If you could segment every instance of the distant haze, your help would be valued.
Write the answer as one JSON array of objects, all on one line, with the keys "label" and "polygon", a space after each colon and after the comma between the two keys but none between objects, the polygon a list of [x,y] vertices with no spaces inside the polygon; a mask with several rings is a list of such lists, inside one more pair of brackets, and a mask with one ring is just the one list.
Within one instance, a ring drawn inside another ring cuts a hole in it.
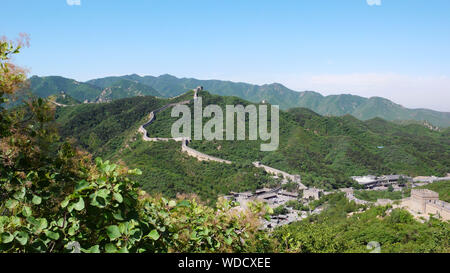
[{"label": "distant haze", "polygon": [[[395,74],[379,74],[375,73],[359,74],[334,74],[312,75],[285,75],[266,77],[271,80],[257,79],[249,79],[247,82],[252,82],[258,84],[263,84],[275,82],[279,82],[293,90],[300,91],[315,91],[325,95],[350,94],[357,95],[370,98],[374,96],[383,97],[391,100],[408,108],[426,108],[439,111],[450,112],[450,77],[446,76],[411,76]],[[246,82],[242,77],[237,77],[232,80]]]}]

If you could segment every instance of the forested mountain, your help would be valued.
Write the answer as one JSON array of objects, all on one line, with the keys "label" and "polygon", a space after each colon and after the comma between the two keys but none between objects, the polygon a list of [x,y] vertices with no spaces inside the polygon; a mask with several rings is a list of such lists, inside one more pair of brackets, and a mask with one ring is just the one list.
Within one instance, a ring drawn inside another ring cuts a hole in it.
[{"label": "forested mountain", "polygon": [[75,80],[57,76],[41,77],[34,76],[29,79],[30,87],[31,92],[36,95],[40,97],[45,98],[51,95],[59,94],[62,92],[64,92],[73,98],[79,101],[90,100],[95,100],[101,93],[102,89],[96,86],[76,81]]},{"label": "forested mountain", "polygon": [[[58,108],[57,115],[57,121],[60,125],[60,131],[63,137],[71,137],[77,139],[77,144],[96,155],[116,161],[123,162],[129,166],[135,166],[140,168],[144,174],[136,178],[140,183],[143,189],[150,193],[163,193],[167,196],[174,197],[178,193],[198,194],[203,200],[215,200],[220,194],[227,194],[231,191],[256,190],[270,180],[261,170],[249,165],[235,165],[225,169],[221,163],[203,163],[181,152],[181,142],[142,142],[142,135],[137,133],[138,127],[148,119],[149,112],[166,104],[184,100],[192,97],[192,92],[176,99],[168,100],[148,96],[140,98],[136,97],[118,100],[109,103],[95,104],[84,104],[73,107]],[[165,113],[171,111],[166,109]]]},{"label": "forested mountain", "polygon": [[[61,125],[62,136],[75,137],[81,146],[93,153],[104,157],[123,160],[129,167],[138,167],[143,170],[143,176],[139,178],[144,188],[152,192],[161,192],[172,195],[178,192],[196,193],[207,198],[213,198],[230,190],[254,189],[267,181],[263,179],[255,179],[255,174],[260,175],[252,166],[252,161],[260,161],[264,164],[295,174],[301,174],[303,183],[329,189],[350,186],[352,182],[349,176],[371,174],[442,175],[450,171],[450,141],[447,131],[441,132],[431,130],[421,125],[413,124],[403,126],[377,118],[366,121],[361,121],[349,115],[341,117],[326,117],[304,108],[296,108],[289,111],[280,113],[280,148],[274,152],[260,152],[259,147],[260,141],[193,141],[190,146],[207,154],[232,161],[237,164],[225,169],[220,163],[202,163],[182,153],[178,142],[143,142],[136,129],[148,119],[148,113],[174,100],[160,99],[152,97],[120,99],[106,104],[86,104],[72,107],[58,108],[58,121]],[[158,113],[155,123],[147,127],[149,137],[170,137],[171,126],[177,118],[171,118],[169,109]],[[227,104],[248,104],[248,102],[236,97],[224,97],[202,92],[203,105],[216,104],[223,106]],[[175,100],[183,100],[190,97],[192,93],[188,93]],[[210,183],[211,179],[221,183]]]},{"label": "forested mountain", "polygon": [[40,96],[47,96],[63,90],[76,99],[82,101],[86,100],[94,101],[103,95],[100,101],[143,95],[163,96],[167,98],[179,95],[200,85],[213,94],[225,96],[236,96],[255,103],[265,100],[269,103],[279,105],[283,109],[299,107],[307,108],[326,116],[342,116],[348,114],[362,120],[367,120],[378,117],[391,121],[413,120],[430,123],[435,126],[444,127],[450,127],[450,113],[424,109],[409,109],[384,98],[376,97],[366,98],[348,94],[324,96],[319,93],[311,91],[297,92],[277,83],[262,85],[216,80],[201,80],[190,78],[179,78],[166,74],[158,77],[133,75],[103,78],[91,80],[85,83],[81,83],[59,77],[31,77],[31,91]]},{"label": "forested mountain", "polygon": [[156,90],[149,86],[137,82],[119,78],[109,82],[109,84],[102,86],[79,82],[74,80],[57,76],[41,77],[34,76],[29,79],[30,87],[30,91],[37,96],[45,98],[52,95],[56,95],[62,92],[71,97],[79,101],[104,102],[124,98],[139,96],[163,96],[156,91]]}]

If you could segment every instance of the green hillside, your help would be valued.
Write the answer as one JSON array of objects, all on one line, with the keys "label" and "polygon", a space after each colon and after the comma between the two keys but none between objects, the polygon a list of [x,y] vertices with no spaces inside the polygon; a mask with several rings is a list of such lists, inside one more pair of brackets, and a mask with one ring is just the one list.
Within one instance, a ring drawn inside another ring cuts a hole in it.
[{"label": "green hillside", "polygon": [[33,94],[37,96],[45,98],[51,95],[58,94],[64,91],[66,94],[79,101],[89,100],[93,100],[100,94],[102,90],[96,86],[57,76],[41,77],[34,76],[29,79],[30,85],[30,89]]},{"label": "green hillside", "polygon": [[227,194],[231,191],[255,190],[270,182],[270,178],[259,169],[246,165],[236,164],[224,169],[223,164],[202,162],[181,153],[181,143],[169,142],[150,143],[142,141],[137,132],[139,125],[144,122],[150,111],[159,108],[168,103],[192,98],[192,92],[173,100],[158,99],[153,97],[131,98],[100,104],[87,104],[71,107],[58,108],[57,115],[57,121],[61,124],[60,131],[63,137],[74,137],[80,146],[98,156],[124,162],[131,168],[140,168],[144,174],[135,178],[148,193],[163,193],[167,196],[173,197],[177,194],[195,194],[206,200],[214,200],[220,195]]},{"label": "green hillside", "polygon": [[[442,175],[446,173],[449,165],[450,139],[443,133],[432,131],[420,125],[401,126],[381,119],[374,119],[367,121],[360,121],[351,116],[335,117],[323,117],[305,108],[297,108],[289,111],[280,113],[280,148],[274,152],[259,152],[259,141],[193,141],[190,146],[210,155],[245,164],[249,164],[253,161],[260,161],[264,164],[293,173],[300,173],[305,184],[313,184],[323,188],[343,187],[351,183],[350,176],[354,175],[399,173],[414,176],[422,174],[431,174]],[[155,136],[168,137],[170,133],[170,126],[177,118],[170,118],[170,111],[164,111],[158,115],[157,119],[148,129],[149,136]],[[203,105],[212,104],[224,105],[229,104],[244,104],[249,103],[235,97],[222,97],[202,92]]]},{"label": "green hillside", "polygon": [[[222,173],[219,166],[213,171],[215,163],[198,163],[180,152],[180,143],[148,143],[137,140],[141,137],[136,132],[140,124],[145,122],[149,112],[173,101],[151,97],[144,97],[119,100],[104,104],[93,104],[59,108],[58,118],[63,136],[75,137],[83,147],[97,155],[124,160],[129,166],[143,169],[145,179],[140,181],[146,189],[169,191],[172,195],[179,190],[163,188],[162,184],[172,183],[184,186],[192,192],[200,189],[193,186],[197,180],[201,185],[212,179],[218,181],[225,179],[228,186],[236,175],[244,175],[253,172],[251,163],[255,161],[295,174],[301,174],[303,183],[329,189],[353,185],[350,176],[354,175],[399,173],[412,176],[421,175],[442,175],[450,171],[450,140],[446,132],[437,132],[415,124],[403,126],[380,119],[361,121],[351,116],[335,117],[325,117],[303,108],[292,109],[288,112],[280,111],[280,148],[274,152],[260,152],[259,147],[260,141],[193,141],[189,146],[207,154],[232,161],[241,167],[230,173]],[[154,123],[147,127],[149,137],[170,137],[171,124],[178,119],[170,117],[170,108],[159,113]],[[236,97],[224,97],[202,92],[203,105],[247,104],[247,102]],[[201,190],[195,193],[212,198],[212,193],[227,193],[223,188],[216,191]],[[253,189],[257,181],[248,176],[243,183]],[[196,169],[183,164],[187,159],[191,165],[202,166]],[[176,99],[181,100],[192,97],[192,92]],[[146,168],[146,162],[153,162],[151,170]],[[163,174],[168,180],[160,179]]]},{"label": "green hillside", "polygon": [[89,101],[105,102],[117,99],[139,96],[162,96],[156,90],[149,86],[136,82],[120,78],[116,79],[109,84],[104,86],[99,86],[88,83],[84,83],[69,79],[57,76],[41,77],[34,76],[29,79],[30,89],[31,93],[37,96],[45,98],[52,95],[59,94],[62,92],[80,102]]},{"label": "green hillside", "polygon": [[246,83],[216,80],[199,80],[191,78],[179,78],[169,75],[162,75],[158,77],[150,76],[141,76],[134,74],[120,77],[112,77],[94,80],[87,82],[95,85],[104,86],[114,78],[122,78],[139,82],[154,88],[164,96],[169,97],[175,96],[192,89],[200,85],[214,94],[225,96],[236,96],[255,103],[265,100],[272,104],[279,105],[283,109],[302,107],[310,109],[322,115],[341,116],[347,114],[353,115],[359,119],[366,120],[377,117],[392,121],[399,120],[410,120],[427,121],[435,125],[442,127],[450,127],[450,113],[424,109],[408,109],[387,99],[377,97],[367,98],[348,94],[324,96],[316,92],[310,91],[297,92],[277,83],[261,85],[254,85]]},{"label": "green hillside", "polygon": [[348,94],[324,96],[316,92],[310,91],[297,92],[277,83],[262,85],[215,80],[199,80],[191,78],[179,78],[166,74],[158,77],[148,76],[141,77],[135,74],[130,75],[109,77],[90,80],[84,84],[73,80],[60,77],[39,77],[33,76],[30,80],[32,93],[44,97],[64,91],[69,95],[80,101],[98,101],[102,102],[129,97],[149,95],[168,98],[180,95],[198,86],[202,86],[213,94],[224,96],[236,96],[254,103],[258,103],[264,100],[275,105],[279,105],[283,110],[299,107],[307,108],[325,116],[342,116],[348,114],[352,115],[361,120],[367,120],[378,117],[391,121],[418,121],[443,128],[450,127],[450,112],[441,112],[425,109],[409,109],[383,98],[378,97],[366,98]]}]

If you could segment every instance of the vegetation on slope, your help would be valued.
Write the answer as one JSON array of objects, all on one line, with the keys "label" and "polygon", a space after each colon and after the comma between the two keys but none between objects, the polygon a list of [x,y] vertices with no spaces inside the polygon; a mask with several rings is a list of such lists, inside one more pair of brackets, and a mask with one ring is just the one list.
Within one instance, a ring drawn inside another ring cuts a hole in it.
[{"label": "vegetation on slope", "polygon": [[[305,108],[298,108],[285,112],[280,112],[280,148],[274,152],[260,152],[261,141],[193,141],[190,145],[194,148],[210,155],[248,165],[255,161],[260,161],[265,164],[292,173],[298,173],[302,175],[302,179],[305,184],[329,189],[353,185],[350,176],[372,174],[376,175],[397,173],[411,176],[422,175],[444,175],[449,171],[450,161],[450,141],[445,132],[436,132],[419,125],[410,125],[402,126],[379,119],[374,119],[364,122],[350,116],[338,117],[323,117]],[[157,114],[155,122],[147,128],[149,136],[169,137],[172,124],[178,119],[170,116],[170,109]],[[224,105],[249,104],[244,100],[234,97],[223,97],[202,92],[203,105],[216,104],[225,109]]]},{"label": "vegetation on slope", "polygon": [[104,102],[118,99],[134,97],[149,96],[162,96],[156,90],[149,86],[145,85],[135,82],[123,79],[121,79],[114,82],[110,85],[104,88],[103,92],[95,99],[98,101]]},{"label": "vegetation on slope", "polygon": [[385,190],[387,191],[364,190],[360,190],[354,192],[355,197],[359,199],[368,201],[375,202],[379,199],[383,199],[398,200],[407,197],[409,194],[409,192],[395,191],[391,191]]},{"label": "vegetation on slope", "polygon": [[[251,163],[255,161],[295,174],[302,174],[303,183],[329,189],[353,185],[350,176],[370,174],[378,175],[396,173],[413,176],[420,175],[443,175],[450,171],[450,140],[445,132],[433,131],[419,125],[414,124],[403,126],[379,119],[375,119],[364,122],[350,116],[338,117],[324,117],[304,108],[297,108],[287,112],[280,112],[280,148],[274,152],[260,152],[261,141],[193,141],[190,145],[194,148],[213,156],[230,160],[242,166],[251,167]],[[122,158],[117,152],[124,150],[130,139],[135,138],[137,128],[147,120],[149,112],[173,101],[148,97],[126,99],[104,104],[93,104],[59,108],[57,114],[63,136],[75,138],[87,150],[101,156]],[[171,137],[171,126],[179,118],[172,118],[170,108],[157,114],[155,122],[147,128],[149,137]],[[203,105],[216,104],[225,109],[224,105],[249,104],[238,97],[223,97],[202,92]],[[159,147],[148,143],[142,143],[143,147],[138,149],[149,151],[126,157],[130,164],[147,161],[142,158],[152,154],[157,161],[159,157],[167,157],[160,148],[159,153],[152,153],[151,149]],[[179,101],[192,97],[192,92],[175,99]]]},{"label": "vegetation on slope", "polygon": [[[363,120],[368,120],[377,117],[392,121],[407,120],[426,121],[436,126],[445,127],[450,127],[450,113],[436,111],[425,109],[408,109],[383,98],[378,97],[366,98],[348,94],[325,96],[313,91],[296,92],[278,83],[268,84],[259,86],[250,84],[216,80],[199,80],[191,78],[179,78],[169,75],[162,75],[158,77],[148,76],[143,77],[135,74],[117,77],[109,77],[91,80],[86,83],[90,86],[102,89],[109,88],[119,81],[126,81],[140,84],[154,89],[164,97],[171,97],[179,95],[200,85],[214,94],[225,96],[236,96],[254,103],[258,103],[265,100],[274,105],[280,105],[281,109],[286,109],[298,107],[308,108],[322,115],[342,116],[348,114],[352,115]],[[39,86],[38,91],[42,90]],[[52,87],[53,83],[48,86]],[[32,83],[32,87],[36,85]],[[80,100],[75,96],[73,97]]]},{"label": "vegetation on slope", "polygon": [[450,224],[431,218],[427,223],[421,223],[414,220],[411,214],[401,209],[392,209],[388,207],[374,207],[359,213],[355,213],[349,217],[347,213],[358,212],[358,206],[347,200],[341,192],[327,197],[327,208],[321,214],[312,216],[302,221],[285,226],[276,229],[273,235],[280,243],[278,251],[287,252],[318,253],[355,253],[377,251],[384,253],[404,253],[439,252],[448,253],[450,249]]},{"label": "vegetation on slope", "polygon": [[[150,111],[161,107],[166,104],[191,98],[193,94],[191,92],[172,100],[165,100],[152,97],[130,98],[105,104],[86,104],[73,107],[59,108],[57,112],[58,121],[61,125],[60,130],[63,137],[73,137],[80,146],[98,156],[125,162],[128,166],[141,169],[143,174],[135,178],[145,190],[151,193],[162,193],[169,197],[175,197],[178,193],[197,194],[204,200],[215,201],[218,196],[227,194],[231,191],[238,191],[255,190],[265,184],[270,182],[270,178],[260,170],[250,165],[235,164],[226,168],[220,163],[206,162],[200,162],[193,158],[181,153],[181,142],[142,142],[141,135],[137,133],[137,128],[147,120]],[[156,120],[161,121],[160,114]],[[170,109],[163,112],[170,113]],[[148,129],[156,127],[152,125]],[[162,133],[159,137],[166,135]]]},{"label": "vegetation on slope", "polygon": [[33,94],[37,96],[42,98],[46,98],[51,95],[60,94],[62,91],[73,98],[79,101],[89,100],[90,101],[95,99],[100,94],[102,90],[96,86],[84,83],[58,76],[40,77],[34,76],[29,79],[30,89]]},{"label": "vegetation on slope", "polygon": [[[382,252],[449,252],[449,224],[432,219],[423,224],[414,221],[411,215],[402,210],[385,211],[388,208],[374,208],[347,219],[347,214],[364,208],[353,203],[349,203],[342,193],[323,197],[316,205],[327,206],[323,214],[312,216],[301,222],[279,228],[272,234],[259,229],[259,219],[267,214],[268,210],[260,204],[250,205],[250,210],[242,212],[233,209],[233,204],[220,199],[214,207],[202,205],[195,198],[170,200],[160,197],[151,197],[128,178],[142,173],[137,169],[132,169],[97,158],[94,163],[89,154],[78,149],[69,141],[60,138],[54,124],[54,105],[43,99],[35,99],[22,107],[12,110],[6,110],[1,103],[6,102],[5,95],[14,93],[23,86],[25,75],[23,70],[9,63],[11,56],[21,48],[0,40],[0,228],[0,252],[19,253],[41,252],[52,253],[77,252],[158,252],[318,252],[367,252],[366,244],[371,241],[379,241]],[[112,109],[82,105],[67,108],[66,112],[60,114],[60,119],[70,120],[79,117],[78,109],[98,110],[97,115]],[[101,121],[97,120],[85,128],[96,127]],[[130,114],[140,115],[130,108]],[[80,118],[81,124],[89,121]]]}]

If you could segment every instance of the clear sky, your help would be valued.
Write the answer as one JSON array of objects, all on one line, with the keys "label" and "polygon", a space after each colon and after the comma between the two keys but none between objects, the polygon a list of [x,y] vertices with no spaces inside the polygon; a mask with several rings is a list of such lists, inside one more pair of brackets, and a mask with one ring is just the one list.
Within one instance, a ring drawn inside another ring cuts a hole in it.
[{"label": "clear sky", "polygon": [[15,60],[21,65],[28,67],[31,75],[60,75],[82,81],[103,76],[131,74],[152,75],[170,74],[180,77],[241,81],[259,84],[279,82],[294,90],[314,90],[324,94],[350,93],[367,97],[382,96],[408,107],[421,107],[450,112],[450,0],[269,0],[86,0],[0,0],[0,34],[14,39],[21,32],[29,33],[32,44]]}]

